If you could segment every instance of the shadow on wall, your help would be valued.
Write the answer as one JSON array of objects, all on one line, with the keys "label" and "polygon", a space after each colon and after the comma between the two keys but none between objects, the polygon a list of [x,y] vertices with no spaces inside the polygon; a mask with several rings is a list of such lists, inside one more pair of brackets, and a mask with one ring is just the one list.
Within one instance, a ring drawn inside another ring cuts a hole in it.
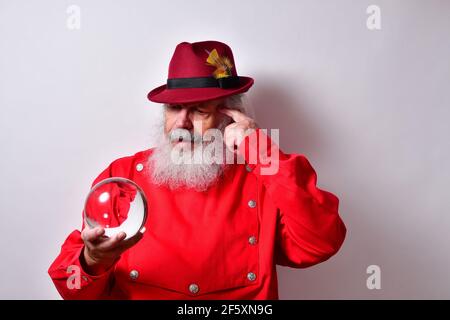
[{"label": "shadow on wall", "polygon": [[[347,237],[340,251],[328,261],[306,269],[297,269],[278,267],[280,299],[386,299],[417,298],[438,296],[437,292],[434,295],[424,283],[408,281],[408,275],[403,272],[410,264],[421,265],[413,247],[407,246],[404,239],[414,238],[413,231],[406,228],[402,231],[404,236],[399,239],[398,230],[394,230],[384,221],[380,221],[376,214],[378,210],[389,211],[395,216],[395,212],[402,209],[394,206],[387,201],[380,201],[381,191],[376,189],[366,175],[350,174],[352,159],[352,154],[340,154],[336,170],[346,171],[345,181],[338,181],[333,183],[340,190],[329,190],[338,195],[340,202],[339,212],[347,227]],[[302,95],[302,88],[297,89],[295,98],[292,93],[292,87],[286,88],[281,85],[287,78],[268,74],[258,76],[249,95],[252,109],[259,127],[268,129],[275,128],[280,130],[280,148],[287,153],[304,154],[315,168],[315,164],[308,155],[316,157],[335,157],[339,155],[328,153],[325,149],[330,132],[326,133],[319,119],[314,114],[314,99],[309,101],[306,93]],[[366,272],[367,267],[372,264],[380,265],[382,272],[382,290],[368,290],[366,283],[369,276]],[[361,164],[369,172],[376,162]],[[354,134],[365,134],[356,132]]]},{"label": "shadow on wall", "polygon": [[314,127],[304,111],[304,101],[296,101],[291,94],[289,90],[281,86],[282,80],[278,77],[271,75],[259,75],[250,94],[251,98],[250,101],[257,124],[264,129],[268,129],[270,134],[270,129],[279,129],[280,137],[280,146],[282,150],[288,153],[294,153],[299,151],[297,150],[308,151],[313,150],[321,144],[321,138],[319,129]]},{"label": "shadow on wall", "polygon": [[[291,89],[282,86],[283,78],[268,74],[258,76],[250,94],[250,115],[254,115],[259,127],[266,129],[279,129],[280,147],[286,153],[304,154],[308,158],[308,154],[319,154],[323,140],[321,135],[322,131],[317,125],[318,120],[309,118],[308,108],[315,107],[307,102],[305,96],[301,94],[301,87],[296,92],[296,97],[293,96]],[[278,266],[279,288],[280,299],[303,299],[311,297],[318,298],[329,296],[321,290],[327,290],[327,286],[335,288],[341,285],[329,283],[340,273],[339,269],[328,272],[320,265],[307,269],[298,270]]]},{"label": "shadow on wall", "polygon": [[[295,98],[293,94],[293,87],[287,88],[281,85],[288,77],[282,77],[266,74],[258,77],[252,90],[250,99],[257,123],[262,128],[275,128],[280,130],[280,147],[284,152],[302,154],[306,156],[315,168],[315,163],[311,159],[310,155],[317,157],[328,155],[322,149],[326,143],[325,129],[320,127],[321,121],[314,114],[315,103],[308,100],[307,93],[302,94],[302,88],[295,88]],[[354,256],[359,257],[358,251],[363,250],[374,253],[374,250],[368,249],[364,241],[357,246],[349,245],[349,240],[354,227],[364,230],[368,229],[363,219],[356,219],[357,223],[352,227],[352,223],[343,217],[344,222],[347,227],[347,236],[343,246],[336,256],[325,262],[306,269],[299,269],[277,266],[279,282],[279,295],[281,299],[312,299],[343,298],[354,292],[359,292],[363,293],[367,291],[365,284],[366,274],[362,263],[360,268],[355,264]],[[345,212],[345,216],[353,216],[352,212],[357,213],[362,208],[357,208],[353,205],[345,205],[341,200],[339,213]],[[344,190],[338,190],[339,197],[342,201]],[[354,269],[361,269],[358,274]]]}]

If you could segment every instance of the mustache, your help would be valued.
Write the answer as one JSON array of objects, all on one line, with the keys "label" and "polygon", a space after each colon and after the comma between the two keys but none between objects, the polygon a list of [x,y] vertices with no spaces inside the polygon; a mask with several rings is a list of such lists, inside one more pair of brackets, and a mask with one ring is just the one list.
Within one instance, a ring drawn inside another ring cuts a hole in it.
[{"label": "mustache", "polygon": [[180,141],[187,142],[199,143],[203,142],[203,138],[201,134],[196,133],[196,132],[181,128],[177,128],[170,131],[168,135],[168,138],[170,142],[176,142]]}]

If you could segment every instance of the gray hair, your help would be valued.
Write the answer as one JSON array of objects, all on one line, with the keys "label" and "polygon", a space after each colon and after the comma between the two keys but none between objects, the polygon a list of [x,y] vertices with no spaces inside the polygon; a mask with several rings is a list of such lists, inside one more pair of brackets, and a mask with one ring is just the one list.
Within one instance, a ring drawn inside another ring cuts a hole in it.
[{"label": "gray hair", "polygon": [[243,100],[244,100],[244,94],[237,94],[235,95],[230,96],[226,98],[225,99],[225,103],[226,107],[231,109],[235,109],[244,113],[246,113],[246,109],[245,111]]}]

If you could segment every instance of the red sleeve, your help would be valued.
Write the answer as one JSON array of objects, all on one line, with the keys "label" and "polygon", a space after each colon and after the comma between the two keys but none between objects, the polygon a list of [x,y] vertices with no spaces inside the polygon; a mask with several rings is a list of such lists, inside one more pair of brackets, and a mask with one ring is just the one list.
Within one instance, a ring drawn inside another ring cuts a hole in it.
[{"label": "red sleeve", "polygon": [[[83,252],[84,244],[79,230],[74,230],[68,237],[62,246],[59,254],[48,270],[48,272],[58,291],[64,299],[108,299],[110,290],[114,280],[113,266],[103,274],[95,276],[89,274],[83,270],[80,260],[80,256]],[[92,186],[104,179],[114,176],[118,176],[127,177],[130,166],[127,165],[131,157],[121,159],[115,161],[98,176],[92,184]],[[84,228],[84,221],[81,227]]]},{"label": "red sleeve", "polygon": [[335,195],[320,189],[316,186],[317,176],[313,168],[304,156],[296,154],[285,154],[279,148],[261,129],[257,129],[253,133],[246,137],[239,147],[238,152],[262,181],[268,193],[278,209],[276,247],[276,263],[281,265],[299,268],[307,267],[326,260],[336,253],[343,243],[346,233],[346,228],[338,213],[338,199]]},{"label": "red sleeve", "polygon": [[107,299],[113,280],[113,272],[114,267],[112,267],[106,272],[97,276],[90,275],[84,271],[80,263],[80,256],[83,251],[84,245],[82,240],[80,231],[74,230],[68,237],[61,248],[61,252],[49,268],[48,272],[61,296],[65,299]]}]

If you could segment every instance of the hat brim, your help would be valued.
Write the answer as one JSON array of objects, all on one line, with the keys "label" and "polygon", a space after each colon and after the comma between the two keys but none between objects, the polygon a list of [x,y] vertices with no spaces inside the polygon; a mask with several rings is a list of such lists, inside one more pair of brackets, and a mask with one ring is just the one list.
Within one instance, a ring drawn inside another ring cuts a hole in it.
[{"label": "hat brim", "polygon": [[198,88],[187,88],[167,89],[167,85],[163,85],[156,88],[149,92],[147,96],[150,101],[159,103],[176,104],[200,102],[222,98],[237,94],[247,92],[254,82],[253,78],[240,76],[240,86],[236,88],[224,89],[216,87]]}]

